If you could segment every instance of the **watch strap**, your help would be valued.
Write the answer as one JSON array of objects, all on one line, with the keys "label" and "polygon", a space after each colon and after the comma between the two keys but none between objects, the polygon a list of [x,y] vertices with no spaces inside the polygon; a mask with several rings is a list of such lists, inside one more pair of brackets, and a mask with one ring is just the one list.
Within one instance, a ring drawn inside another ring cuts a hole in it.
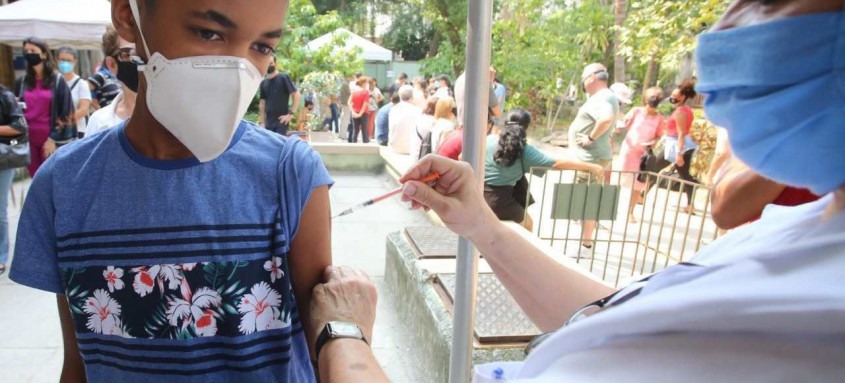
[{"label": "watch strap", "polygon": [[339,334],[335,334],[331,331],[331,327],[332,323],[330,322],[325,325],[323,329],[319,335],[315,343],[315,356],[319,361],[319,356],[321,351],[324,346],[329,340],[336,339],[358,339],[364,342],[369,345],[369,343],[359,326],[355,325],[357,324],[348,323],[354,325],[358,328],[360,335],[359,337]]}]

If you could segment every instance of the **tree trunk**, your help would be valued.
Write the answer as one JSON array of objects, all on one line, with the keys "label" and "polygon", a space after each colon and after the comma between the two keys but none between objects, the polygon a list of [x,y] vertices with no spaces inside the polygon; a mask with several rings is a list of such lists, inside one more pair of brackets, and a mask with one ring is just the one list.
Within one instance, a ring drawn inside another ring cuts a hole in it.
[{"label": "tree trunk", "polygon": [[653,55],[650,60],[648,64],[647,70],[643,84],[643,93],[647,89],[655,85],[659,76],[660,65],[659,64],[659,58],[655,55]]},{"label": "tree trunk", "polygon": [[615,0],[614,5],[614,11],[616,31],[615,30],[613,43],[614,49],[614,81],[622,83],[626,82],[626,58],[620,54],[621,38],[621,33],[620,31],[624,24],[627,17],[627,0]]}]

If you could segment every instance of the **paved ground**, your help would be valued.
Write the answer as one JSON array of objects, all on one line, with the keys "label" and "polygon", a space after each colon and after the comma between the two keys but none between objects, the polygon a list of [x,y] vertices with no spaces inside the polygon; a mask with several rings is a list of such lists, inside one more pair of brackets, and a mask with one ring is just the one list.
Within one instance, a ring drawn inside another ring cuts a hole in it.
[{"label": "paved ground", "polygon": [[[380,292],[380,297],[373,343],[374,352],[392,381],[398,383],[425,382],[423,375],[416,369],[406,330],[407,324],[399,322],[393,304],[384,291],[385,237],[388,233],[400,230],[406,226],[428,225],[428,221],[421,213],[409,211],[398,199],[391,199],[349,216],[337,219],[333,224],[333,241],[334,263],[362,268],[373,278]],[[0,277],[0,382],[19,383],[56,382],[60,373],[63,354],[61,347],[61,339],[54,295],[17,285],[10,281],[7,273]],[[332,209],[336,212],[395,188],[396,184],[387,175],[351,174],[334,174],[336,184],[331,191]],[[13,239],[19,215],[17,206],[12,206],[9,211],[10,227]],[[16,188],[19,194],[27,185],[17,183]]]}]

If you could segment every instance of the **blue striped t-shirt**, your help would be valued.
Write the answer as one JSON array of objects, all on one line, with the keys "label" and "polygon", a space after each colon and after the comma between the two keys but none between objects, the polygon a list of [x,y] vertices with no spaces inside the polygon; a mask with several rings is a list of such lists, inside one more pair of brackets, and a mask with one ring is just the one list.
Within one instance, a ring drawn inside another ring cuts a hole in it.
[{"label": "blue striped t-shirt", "polygon": [[314,375],[289,277],[288,255],[304,207],[314,189],[332,182],[319,156],[303,141],[285,138],[245,122],[241,123],[227,152],[205,164],[194,159],[165,161],[149,159],[136,151],[126,139],[124,125],[61,149],[43,165],[34,179],[21,216],[11,277],[17,283],[67,296],[72,312],[79,346],[89,382],[314,382]]}]

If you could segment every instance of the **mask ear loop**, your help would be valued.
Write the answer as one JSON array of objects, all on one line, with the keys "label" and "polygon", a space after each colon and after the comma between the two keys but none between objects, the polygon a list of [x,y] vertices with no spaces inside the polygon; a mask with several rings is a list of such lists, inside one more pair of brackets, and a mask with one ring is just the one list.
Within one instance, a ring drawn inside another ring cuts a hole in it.
[{"label": "mask ear loop", "polygon": [[[130,7],[140,35],[145,52],[147,55],[147,60],[150,60],[151,54],[145,39],[143,31],[142,31],[140,14],[137,2],[137,0],[129,0]],[[139,66],[139,70],[142,70],[143,66]]]}]

